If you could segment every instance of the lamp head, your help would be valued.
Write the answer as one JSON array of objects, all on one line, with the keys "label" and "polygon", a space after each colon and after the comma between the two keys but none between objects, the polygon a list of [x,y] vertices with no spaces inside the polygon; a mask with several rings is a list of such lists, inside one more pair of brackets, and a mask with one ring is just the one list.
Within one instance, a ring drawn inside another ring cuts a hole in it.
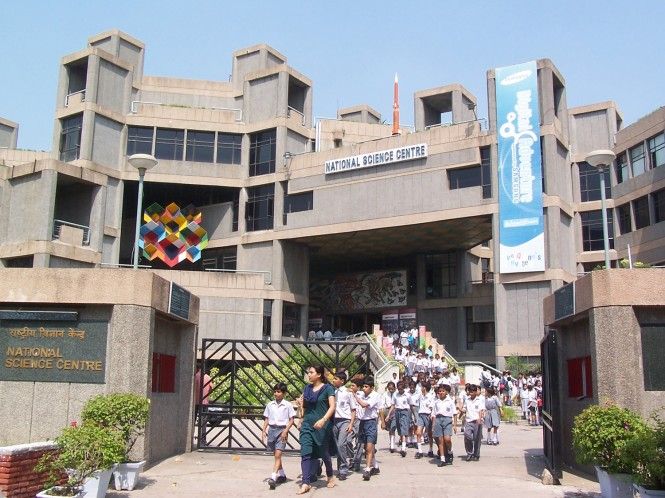
[{"label": "lamp head", "polygon": [[595,150],[587,154],[586,158],[586,162],[592,166],[596,168],[600,168],[611,165],[616,156],[614,152],[610,150],[603,149],[599,150]]},{"label": "lamp head", "polygon": [[128,162],[141,173],[146,173],[144,172],[148,170],[155,166],[158,162],[155,157],[149,154],[134,154],[128,157]]}]

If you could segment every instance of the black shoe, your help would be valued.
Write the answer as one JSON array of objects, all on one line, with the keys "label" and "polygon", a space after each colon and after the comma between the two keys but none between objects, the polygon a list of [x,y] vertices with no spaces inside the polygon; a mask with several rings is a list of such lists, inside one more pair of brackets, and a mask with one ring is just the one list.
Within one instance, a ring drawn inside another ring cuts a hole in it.
[{"label": "black shoe", "polygon": [[376,467],[372,467],[370,470],[370,475],[376,475],[380,474],[380,469]]},{"label": "black shoe", "polygon": [[463,459],[467,462],[473,461],[474,458],[473,455],[468,455]]},{"label": "black shoe", "polygon": [[345,473],[339,473],[338,476],[338,480],[343,481],[347,479],[347,474]]},{"label": "black shoe", "polygon": [[281,484],[281,483],[285,483],[287,480],[286,476],[283,476],[281,475],[277,477],[276,482],[276,483]]},{"label": "black shoe", "polygon": [[395,452],[396,450],[394,448],[390,448],[390,452],[391,454]]},{"label": "black shoe", "polygon": [[446,455],[446,461],[447,461],[449,465],[453,465],[453,463],[454,457],[452,453]]},{"label": "black shoe", "polygon": [[421,453],[416,453],[415,455],[415,459],[421,459],[423,456],[423,454]]},{"label": "black shoe", "polygon": [[474,461],[479,461],[479,456],[473,456],[472,459]]},{"label": "black shoe", "polygon": [[432,458],[434,457],[434,455],[433,451],[430,450],[427,454],[427,457]]},{"label": "black shoe", "polygon": [[361,470],[361,465],[359,464],[355,464],[353,467],[353,471],[356,472],[360,472]]},{"label": "black shoe", "polygon": [[269,489],[272,490],[274,490],[276,487],[276,482],[274,479],[270,478],[268,480]]},{"label": "black shoe", "polygon": [[447,462],[444,460],[439,460],[437,464],[437,467],[443,467],[447,465]]},{"label": "black shoe", "polygon": [[405,450],[401,450],[400,453],[401,457],[405,458],[404,457],[406,456],[406,452]]},{"label": "black shoe", "polygon": [[363,476],[362,476],[364,481],[369,481],[370,479],[371,474],[370,471],[366,470],[363,472]]}]

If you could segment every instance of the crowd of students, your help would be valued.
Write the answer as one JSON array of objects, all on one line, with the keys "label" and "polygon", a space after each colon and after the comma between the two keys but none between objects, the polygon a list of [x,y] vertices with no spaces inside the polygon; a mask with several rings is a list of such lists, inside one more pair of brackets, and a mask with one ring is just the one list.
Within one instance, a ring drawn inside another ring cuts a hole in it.
[{"label": "crowd of students", "polygon": [[[381,472],[375,455],[379,429],[388,431],[388,450],[406,458],[408,448],[413,448],[415,459],[428,458],[439,467],[453,465],[452,436],[462,429],[464,437],[465,451],[464,461],[471,462],[479,460],[484,427],[487,445],[498,445],[500,423],[504,406],[518,402],[531,424],[539,424],[540,378],[521,375],[514,379],[508,370],[498,377],[485,369],[476,383],[467,382],[464,389],[460,389],[460,378],[455,368],[449,370],[444,359],[439,364],[435,355],[398,348],[396,357],[405,364],[404,376],[395,375],[382,393],[375,391],[373,377],[348,379],[345,370],[336,371],[329,387],[322,391],[330,398],[330,406],[324,401],[318,413],[307,428],[308,434],[327,430],[331,436],[319,437],[315,453],[310,447],[304,450],[301,431],[302,484],[300,492],[307,492],[323,470],[323,465],[313,466],[311,462],[321,459],[325,467],[328,487],[335,486],[330,455],[337,455],[337,479],[343,481],[353,472],[361,472],[363,480],[368,481]],[[275,453],[275,466],[268,482],[271,488],[286,480],[280,457],[296,413],[291,403],[284,401],[286,386],[278,384],[275,388],[275,399],[266,407],[263,437],[269,449]],[[308,389],[295,402],[306,422]],[[315,386],[328,383],[324,375],[316,373],[323,367],[309,367],[308,375],[316,377]]]}]

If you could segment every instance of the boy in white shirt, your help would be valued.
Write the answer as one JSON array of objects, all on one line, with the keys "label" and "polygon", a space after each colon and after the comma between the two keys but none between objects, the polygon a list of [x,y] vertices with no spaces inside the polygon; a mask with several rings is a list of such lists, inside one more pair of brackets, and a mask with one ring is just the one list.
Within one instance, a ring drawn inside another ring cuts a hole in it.
[{"label": "boy in white shirt", "polygon": [[431,392],[431,384],[425,382],[421,387],[421,395],[419,399],[419,403],[416,422],[417,448],[416,459],[422,459],[423,453],[422,443],[424,434],[427,434],[429,439],[429,451],[428,456],[433,457],[432,419],[431,421],[432,408],[434,403],[434,397]]},{"label": "boy in white shirt", "polygon": [[452,434],[457,432],[456,426],[457,410],[455,401],[450,395],[450,386],[445,383],[437,387],[437,399],[434,401],[431,415],[432,423],[432,436],[436,438],[439,452],[439,458],[438,467],[442,467],[453,463],[452,444]]},{"label": "boy in white shirt", "polygon": [[287,392],[287,387],[285,383],[278,383],[273,390],[275,399],[267,404],[263,414],[264,418],[264,423],[261,437],[263,442],[274,455],[274,462],[273,471],[268,481],[270,489],[274,489],[278,483],[286,482],[286,476],[283,468],[281,459],[283,451],[286,447],[289,431],[294,422],[295,414],[295,410],[293,406],[290,402],[284,400],[284,397]]},{"label": "boy in white shirt", "polygon": [[371,476],[381,473],[380,472],[375,455],[375,448],[378,433],[377,428],[378,411],[380,402],[380,395],[374,389],[374,380],[370,377],[366,377],[363,383],[362,394],[355,393],[354,398],[363,410],[360,420],[359,435],[359,441],[365,445],[366,461],[366,467],[363,473],[363,480],[369,481]]},{"label": "boy in white shirt", "polygon": [[464,403],[463,410],[465,414],[464,437],[465,447],[467,455],[466,461],[478,461],[482,437],[482,428],[485,412],[485,405],[484,398],[479,395],[480,387],[472,384],[469,389],[469,394]]},{"label": "boy in white shirt", "polygon": [[[409,395],[405,390],[405,384],[401,380],[397,385],[397,391],[392,395],[391,407],[388,414],[388,419],[394,417],[395,423],[401,446],[400,453],[402,457],[406,457],[406,439],[409,434],[411,415],[410,399]],[[391,438],[391,452],[393,452],[393,438]]]},{"label": "boy in white shirt", "polygon": [[338,479],[345,480],[350,472],[348,463],[352,459],[353,451],[353,444],[352,437],[354,424],[356,415],[355,405],[352,401],[353,394],[344,386],[347,380],[347,372],[341,369],[335,373],[332,383],[336,390],[335,396],[336,402],[333,430],[333,436],[335,440],[337,449],[337,457]]},{"label": "boy in white shirt", "polygon": [[355,394],[362,391],[362,387],[363,381],[358,379],[352,381],[348,388],[351,395],[351,404],[355,412],[355,418],[353,426],[352,439],[352,459],[349,464],[350,470],[351,468],[356,472],[360,471],[363,451],[363,444],[360,443],[359,436],[360,417],[363,415],[363,409],[357,402],[355,398]]}]

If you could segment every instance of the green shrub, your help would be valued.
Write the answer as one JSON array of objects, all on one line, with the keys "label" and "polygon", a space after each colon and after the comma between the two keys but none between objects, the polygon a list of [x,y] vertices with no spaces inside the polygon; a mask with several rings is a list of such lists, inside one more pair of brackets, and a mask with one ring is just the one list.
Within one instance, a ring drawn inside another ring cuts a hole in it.
[{"label": "green shrub", "polygon": [[516,409],[510,406],[502,406],[502,413],[501,420],[505,422],[511,423],[515,423],[518,421],[519,417],[517,413]]},{"label": "green shrub", "polygon": [[526,375],[540,373],[541,369],[541,364],[528,362],[524,357],[515,354],[505,358],[505,369],[510,371],[512,376],[515,377],[520,374]]},{"label": "green shrub", "polygon": [[651,417],[651,425],[646,430],[627,442],[624,451],[624,458],[632,462],[635,467],[634,472],[634,479],[636,483],[650,489],[665,490],[665,422],[657,414]]},{"label": "green shrub", "polygon": [[81,415],[84,424],[93,424],[114,430],[119,432],[125,444],[123,462],[129,461],[129,454],[139,436],[143,434],[149,415],[149,401],[146,397],[130,393],[111,393],[113,394],[95,396],[87,401],[83,408]]},{"label": "green shrub", "polygon": [[43,456],[35,468],[36,472],[48,472],[48,478],[45,485],[48,489],[57,484],[64,473],[68,474],[68,480],[63,490],[70,495],[75,494],[87,478],[91,477],[96,470],[106,470],[122,460],[125,446],[121,436],[117,431],[92,424],[85,424],[65,428],[55,440],[58,450],[54,453],[48,453]]},{"label": "green shrub", "polygon": [[632,439],[646,432],[646,425],[639,415],[627,409],[612,405],[591,405],[575,417],[572,432],[573,444],[577,461],[582,464],[595,464],[610,473],[632,473],[635,468],[634,462],[624,456],[624,450],[627,443]]}]

